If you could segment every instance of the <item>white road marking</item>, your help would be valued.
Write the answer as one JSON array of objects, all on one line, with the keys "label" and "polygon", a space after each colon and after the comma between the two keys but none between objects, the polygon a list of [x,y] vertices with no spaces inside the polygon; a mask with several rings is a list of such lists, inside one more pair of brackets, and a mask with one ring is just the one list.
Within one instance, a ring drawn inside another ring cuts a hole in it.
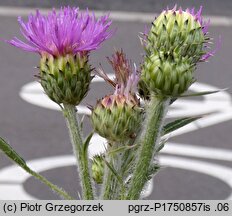
[{"label": "white road marking", "polygon": [[[201,161],[183,158],[174,157],[170,156],[163,156],[163,155],[159,158],[161,165],[176,168],[184,169],[193,171],[205,174],[211,176],[220,180],[232,188],[232,168],[212,163]],[[0,200],[11,200],[16,198],[17,193],[17,200],[32,200],[37,199],[25,191],[23,185],[27,179],[31,177],[30,175],[16,165],[13,165],[0,170]],[[28,166],[33,168],[37,172],[41,172],[52,169],[60,167],[72,166],[75,165],[75,158],[70,155],[64,155],[62,156],[58,156],[46,158],[35,159],[27,162]],[[148,185],[147,189],[144,193],[144,196],[148,196],[151,194],[153,185]],[[15,184],[11,185],[11,184],[1,183],[1,181],[8,182],[10,183],[12,180]],[[231,195],[226,199],[231,199],[232,195]],[[14,177],[17,176],[17,179]],[[17,181],[17,183],[14,182]]]},{"label": "white road marking", "polygon": [[[27,84],[22,87],[20,92],[19,93],[20,97],[29,103],[42,107],[54,110],[60,111],[60,107],[46,96],[42,87],[39,82],[34,81]],[[91,115],[91,112],[86,106],[80,105],[78,107],[77,105],[78,112],[79,114],[90,115]],[[104,80],[99,77],[96,76],[92,81],[93,82],[103,82]],[[113,79],[114,75],[110,73],[109,78]]]},{"label": "white road marking", "polygon": [[[172,156],[162,156],[161,155],[160,160],[161,165],[175,168],[179,168],[193,171],[209,175],[218,179],[225,183],[231,188],[232,188],[232,168],[225,166],[219,165],[214,163],[206,162],[198,160],[187,159],[185,158],[180,158]],[[232,194],[231,194],[226,198],[231,200],[232,198]]]},{"label": "white road marking", "polygon": [[[222,122],[232,119],[232,112],[231,99],[229,94],[224,91],[215,95],[205,96],[205,101],[191,101],[179,100],[174,105],[176,109],[169,111],[169,117],[175,117],[186,116],[194,114],[200,114],[212,111],[216,111],[216,113],[205,117],[195,123],[193,123],[173,133],[172,136],[178,135]],[[195,171],[210,175],[221,180],[232,188],[232,169],[228,167],[198,160],[192,160],[184,158],[165,156],[161,155],[160,160],[162,165]],[[25,191],[22,184],[31,176],[15,165],[13,166],[6,167],[0,170],[0,199],[36,199]],[[168,143],[162,151],[162,153],[169,154],[174,154],[182,156],[188,156],[209,159],[228,161],[232,161],[232,150],[213,148],[173,143]],[[20,96],[27,101],[33,104],[56,110],[60,109],[56,104],[52,102],[42,93],[42,89],[38,83],[30,83],[23,87]],[[39,172],[60,167],[71,166],[75,164],[75,160],[73,156],[62,156],[58,157],[44,158],[28,161],[28,165]],[[150,23],[158,15],[154,13],[125,12],[117,11],[113,11],[109,13],[111,18],[116,21],[131,22]],[[25,16],[36,10],[35,8],[0,7],[0,16]],[[220,16],[203,16],[207,19],[211,19],[211,26],[232,26],[232,17]],[[99,149],[99,143],[104,143],[104,139],[96,135],[94,135],[90,151],[91,155],[104,151],[104,145]],[[202,91],[211,87],[215,90],[215,87],[203,84],[197,83],[190,90]],[[79,113],[89,115],[90,111],[83,106],[78,106]],[[106,11],[96,11],[96,17],[109,12]],[[47,13],[50,9],[40,9],[43,13]],[[147,191],[147,196],[151,192],[152,184]],[[38,91],[37,97],[32,91]],[[232,200],[232,195],[227,198]],[[94,147],[97,142],[98,148]],[[99,81],[99,77],[95,80],[95,81]],[[18,197],[14,197],[16,193]]]},{"label": "white road marking", "polygon": [[[213,112],[211,115],[205,116],[196,123],[193,123],[176,131],[171,135],[173,136],[181,134],[201,128],[220,123],[232,119],[232,105],[230,96],[226,91],[222,91],[213,95],[205,95],[201,101],[180,99],[173,104],[172,108],[168,114],[169,118],[180,117],[191,115],[197,115],[209,112]],[[232,168],[208,162],[204,162],[199,160],[192,160],[185,158],[170,156],[165,156],[161,155],[160,160],[162,165],[200,172],[212,176],[221,180],[232,188]],[[17,191],[18,199],[37,199],[24,191],[22,184],[31,176],[16,166],[11,166],[0,169],[0,191],[2,192],[0,195],[0,199],[14,199],[15,190]],[[167,144],[161,153],[183,156],[187,156],[199,158],[227,161],[232,161],[232,150],[204,147],[172,143],[167,143]],[[24,85],[20,92],[20,96],[26,101],[32,104],[56,110],[61,110],[55,103],[51,102],[43,92],[42,88],[39,83],[35,82]],[[29,165],[34,169],[39,172],[59,167],[70,166],[75,164],[75,159],[71,156],[61,156],[28,161]],[[105,139],[96,134],[91,141],[89,152],[90,156],[104,152]],[[213,91],[217,89],[216,87],[201,83],[196,83],[190,87],[193,92],[209,91]],[[86,107],[82,106],[78,106],[79,113],[90,114]],[[152,190],[152,185],[148,185],[147,189],[145,192],[144,196],[149,196]],[[93,82],[102,82],[101,78],[95,78]],[[15,177],[16,175],[18,184],[15,184]],[[232,200],[232,194],[227,198]]]},{"label": "white road marking", "polygon": [[200,144],[199,142],[198,145],[183,144],[177,143],[167,142],[165,146],[161,151],[161,153],[169,154],[174,155],[189,157],[194,157],[203,159],[207,159],[224,161],[228,161],[232,162],[232,150],[230,149],[225,149],[210,147],[199,146]]},{"label": "white road marking", "polygon": [[[167,118],[179,118],[187,116],[202,115],[208,113],[212,113],[209,115],[207,115],[200,119],[186,126],[175,131],[167,137],[176,136],[185,133],[197,130],[200,128],[208,127],[222,122],[228,121],[232,119],[232,107],[231,98],[230,94],[225,91],[220,92],[215,94],[209,95],[204,95],[202,101],[193,100],[189,100],[180,99],[175,102],[171,107],[168,113]],[[53,102],[45,95],[41,86],[38,82],[32,82],[23,86],[19,94],[21,98],[30,103],[42,107],[55,110],[60,110],[60,108],[57,104]],[[190,88],[191,91],[195,92],[210,91],[214,91],[219,89],[214,86],[202,83],[194,83]],[[91,115],[91,112],[86,106],[81,105],[77,106],[79,114]],[[102,78],[96,77],[93,80],[93,82],[103,82]],[[111,73],[108,77],[112,78],[115,76]]]},{"label": "white road marking", "polygon": [[[9,200],[13,199],[24,200],[32,200],[36,199],[36,198],[32,196],[25,191],[23,187],[23,183],[29,178],[32,176],[19,167],[15,165],[12,166],[6,167],[0,170],[0,189],[1,193],[0,194],[0,199],[5,200],[3,199]],[[60,167],[71,166],[75,164],[75,158],[72,156],[61,156],[57,157],[53,157],[36,159],[27,162],[30,167],[37,172],[42,172],[51,169],[59,168]],[[12,182],[12,181],[16,184],[10,184],[4,183],[7,182]],[[1,182],[4,182],[2,185]],[[18,184],[15,183],[17,182]]]},{"label": "white road marking", "polygon": [[[98,17],[104,14],[106,14],[110,13],[110,15],[111,19],[117,21],[130,22],[134,22],[149,23],[153,21],[156,16],[157,18],[158,13],[146,13],[138,12],[118,11],[95,11],[96,16]],[[19,7],[6,7],[2,6],[1,8],[0,6],[0,15],[3,16],[26,16],[31,13],[35,11],[37,8]],[[205,20],[211,19],[211,25],[214,26],[232,26],[232,17],[222,16],[204,16]],[[38,8],[42,13],[49,13],[47,12],[51,10],[50,9]]]},{"label": "white road marking", "polygon": [[[230,149],[224,149],[212,147],[209,147],[199,146],[200,144],[196,145],[184,144],[170,142],[166,142],[165,146],[161,151],[161,153],[175,155],[189,157],[194,157],[204,159],[208,159],[224,161],[231,161],[232,163],[232,150]],[[100,154],[104,152],[106,148],[107,144],[107,140],[97,134],[94,134],[91,140],[89,148],[89,155],[91,159],[94,155]]]}]

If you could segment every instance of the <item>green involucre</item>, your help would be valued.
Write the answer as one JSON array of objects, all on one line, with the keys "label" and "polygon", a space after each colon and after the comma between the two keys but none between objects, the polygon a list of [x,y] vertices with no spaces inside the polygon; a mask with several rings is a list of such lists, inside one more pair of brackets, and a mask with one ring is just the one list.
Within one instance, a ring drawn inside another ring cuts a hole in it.
[{"label": "green involucre", "polygon": [[118,105],[115,104],[110,107],[104,107],[103,105],[99,104],[95,108],[92,113],[91,119],[93,124],[93,126],[96,132],[103,137],[111,141],[115,142],[119,142],[134,138],[137,134],[141,126],[142,119],[143,117],[141,108],[137,105],[127,104],[129,103],[125,103],[121,105]]},{"label": "green involucre", "polygon": [[181,13],[177,11],[167,11],[169,12],[164,12],[153,22],[152,27],[148,35],[146,50],[149,55],[157,51],[162,52],[173,55],[175,57],[185,57],[189,58],[190,62],[197,63],[205,52],[203,49],[206,38],[202,30],[202,27],[199,22],[195,20],[194,16],[188,13],[184,12]]},{"label": "green involucre", "polygon": [[91,72],[92,70],[90,66],[87,61],[87,58],[82,58],[78,56],[68,56],[62,57],[57,58],[49,57],[48,58],[42,57],[40,64],[40,70],[41,84],[49,98],[55,102],[59,104],[63,103],[75,105],[78,105],[86,95],[89,89],[89,85],[92,79]]},{"label": "green involucre", "polygon": [[195,65],[193,64],[186,58],[173,59],[171,56],[160,55],[156,54],[152,54],[151,56],[145,58],[145,61],[142,70],[141,79],[144,83],[145,87],[155,94],[170,97],[177,97],[186,91],[189,87],[194,81],[193,73],[195,69]]},{"label": "green involucre", "polygon": [[97,155],[93,157],[92,162],[92,176],[94,180],[97,184],[101,184],[103,183],[104,169],[105,162],[104,161],[104,155]]}]

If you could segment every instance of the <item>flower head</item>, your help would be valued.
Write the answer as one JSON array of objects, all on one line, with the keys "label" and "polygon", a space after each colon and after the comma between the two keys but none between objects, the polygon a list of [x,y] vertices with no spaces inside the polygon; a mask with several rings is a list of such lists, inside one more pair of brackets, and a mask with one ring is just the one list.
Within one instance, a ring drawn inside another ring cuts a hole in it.
[{"label": "flower head", "polygon": [[209,21],[205,22],[202,16],[202,6],[196,13],[194,8],[183,10],[175,6],[173,9],[166,9],[155,19],[148,34],[144,34],[143,43],[146,53],[143,66],[142,64],[141,80],[139,84],[139,89],[140,95],[149,100],[151,94],[158,95],[164,97],[177,97],[184,93],[195,80],[194,73],[196,66],[199,62],[206,61],[210,56],[214,55],[218,47],[214,50],[207,50],[210,40],[208,33]]},{"label": "flower head", "polygon": [[95,155],[92,160],[92,176],[94,180],[97,184],[101,184],[103,183],[104,169],[104,163],[105,165],[104,159],[104,155],[102,154],[98,155]]},{"label": "flower head", "polygon": [[[186,17],[190,16],[195,20],[193,21],[198,22],[204,36],[205,36],[205,41],[203,42],[207,43],[211,39],[207,36],[209,32],[208,31],[210,24],[210,20],[205,21],[202,15],[202,12],[203,6],[200,6],[199,10],[197,12],[194,7],[190,9],[188,7],[184,12],[181,7],[177,10],[177,6],[175,5],[173,9],[170,11],[173,13],[185,14]],[[214,55],[219,48],[221,44],[221,39],[220,37],[218,41],[217,42],[216,47],[214,50],[210,50],[206,51],[205,49],[205,53],[201,55],[200,61],[205,61],[209,58]],[[205,46],[205,48],[210,48],[209,46]]]},{"label": "flower head", "polygon": [[200,61],[206,61],[209,57],[214,55],[218,48],[221,43],[218,43],[215,50],[210,50],[208,45],[211,39],[208,35],[208,29],[210,24],[210,20],[206,21],[203,19],[202,12],[202,5],[198,11],[193,8],[184,10],[180,7],[178,10],[176,5],[173,9],[167,9],[162,12],[155,20],[149,33],[144,33],[141,39],[144,45],[145,49],[148,54],[151,54],[157,51],[167,53],[168,55],[171,54],[175,57],[185,57],[192,58],[192,62],[196,63]]},{"label": "flower head", "polygon": [[130,61],[126,57],[122,50],[117,52],[111,57],[113,58],[108,58],[108,60],[112,66],[115,72],[115,79],[111,80],[101,68],[98,73],[104,80],[111,84],[114,88],[114,94],[109,95],[98,101],[96,107],[92,111],[91,119],[95,130],[102,136],[106,138],[111,141],[124,141],[135,138],[137,134],[140,129],[143,116],[143,111],[141,107],[138,99],[136,95],[137,85],[139,80],[139,76],[135,65],[134,69]]},{"label": "flower head", "polygon": [[112,32],[108,31],[111,24],[111,22],[108,15],[103,16],[98,19],[95,17],[94,13],[90,14],[88,11],[84,12],[80,12],[78,8],[63,7],[58,12],[54,9],[47,15],[43,15],[37,10],[35,15],[30,14],[28,17],[28,21],[24,22],[20,16],[18,19],[18,21],[21,27],[21,33],[25,38],[27,42],[24,42],[16,37],[8,42],[13,45],[26,51],[32,52],[36,52],[42,55],[51,55],[55,57],[64,56],[69,54],[74,55],[78,53],[86,52],[97,49],[103,41],[112,36]]},{"label": "flower head", "polygon": [[196,11],[194,7],[190,9],[188,7],[186,10],[182,10],[182,9],[180,6],[178,10],[176,4],[173,9],[169,10],[168,8],[162,12],[166,14],[170,12],[172,13],[176,13],[178,16],[178,14],[186,16],[186,18],[187,20],[190,15],[194,20],[195,21],[197,21],[202,28],[203,33],[206,34],[208,33],[208,29],[210,22],[210,20],[206,21],[204,21],[202,14],[203,5],[202,7],[201,5],[198,11]]}]

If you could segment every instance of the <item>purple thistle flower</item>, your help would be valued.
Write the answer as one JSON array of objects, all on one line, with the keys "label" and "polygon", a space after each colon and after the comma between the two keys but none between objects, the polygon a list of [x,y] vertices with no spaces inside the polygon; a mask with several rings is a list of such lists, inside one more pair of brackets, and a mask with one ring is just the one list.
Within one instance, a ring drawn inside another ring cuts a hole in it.
[{"label": "purple thistle flower", "polygon": [[63,7],[58,12],[54,9],[47,15],[43,15],[37,10],[35,15],[30,14],[28,17],[28,21],[24,22],[20,16],[18,19],[18,21],[21,27],[21,32],[27,41],[28,42],[24,42],[16,37],[13,39],[7,42],[13,45],[26,51],[32,52],[36,52],[42,55],[51,55],[55,57],[64,56],[69,54],[74,55],[78,53],[85,53],[92,50],[96,50],[100,45],[101,43],[112,36],[113,32],[108,31],[112,21],[109,20],[109,15],[103,16],[98,19],[95,16],[93,12],[91,15],[87,9],[86,12],[80,12],[78,8]]}]

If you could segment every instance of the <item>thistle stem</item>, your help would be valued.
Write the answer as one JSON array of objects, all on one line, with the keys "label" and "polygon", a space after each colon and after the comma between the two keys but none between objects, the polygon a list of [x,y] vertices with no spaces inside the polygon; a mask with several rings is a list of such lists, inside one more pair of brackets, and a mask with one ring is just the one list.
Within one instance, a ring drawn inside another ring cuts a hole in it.
[{"label": "thistle stem", "polygon": [[74,105],[66,104],[62,105],[64,106],[63,112],[66,119],[67,125],[69,130],[70,138],[72,143],[74,154],[76,157],[77,162],[78,172],[80,176],[81,182],[82,191],[83,199],[88,200],[93,200],[94,198],[91,179],[90,177],[88,155],[87,156],[84,150],[83,152],[83,143],[81,133],[78,122],[76,113],[76,109]]},{"label": "thistle stem", "polygon": [[[116,176],[109,167],[105,164],[104,178],[103,183],[102,193],[101,195],[102,199],[107,200],[111,200],[118,199],[118,194],[120,190],[120,185],[119,181]],[[109,165],[114,168],[118,174],[121,167],[121,163],[120,158],[121,158],[120,153],[110,154],[108,153],[121,146],[116,142],[111,144],[106,155],[106,161],[108,161]]]},{"label": "thistle stem", "polygon": [[[116,177],[115,176],[106,164],[105,167],[105,174],[103,183],[102,198],[104,200],[112,200],[115,194],[113,193],[115,186],[115,181],[117,181]],[[113,166],[113,162],[112,160],[109,162],[111,166],[112,164]]]},{"label": "thistle stem", "polygon": [[148,179],[148,174],[150,165],[153,160],[155,153],[155,146],[159,143],[160,134],[163,124],[163,120],[166,113],[166,108],[168,107],[169,99],[160,98],[153,95],[152,94],[150,103],[148,104],[146,120],[145,125],[141,134],[137,141],[139,145],[138,154],[138,159],[136,163],[134,171],[132,175],[131,183],[129,189],[127,199],[133,200],[139,199],[142,189],[143,191],[144,186]]}]

